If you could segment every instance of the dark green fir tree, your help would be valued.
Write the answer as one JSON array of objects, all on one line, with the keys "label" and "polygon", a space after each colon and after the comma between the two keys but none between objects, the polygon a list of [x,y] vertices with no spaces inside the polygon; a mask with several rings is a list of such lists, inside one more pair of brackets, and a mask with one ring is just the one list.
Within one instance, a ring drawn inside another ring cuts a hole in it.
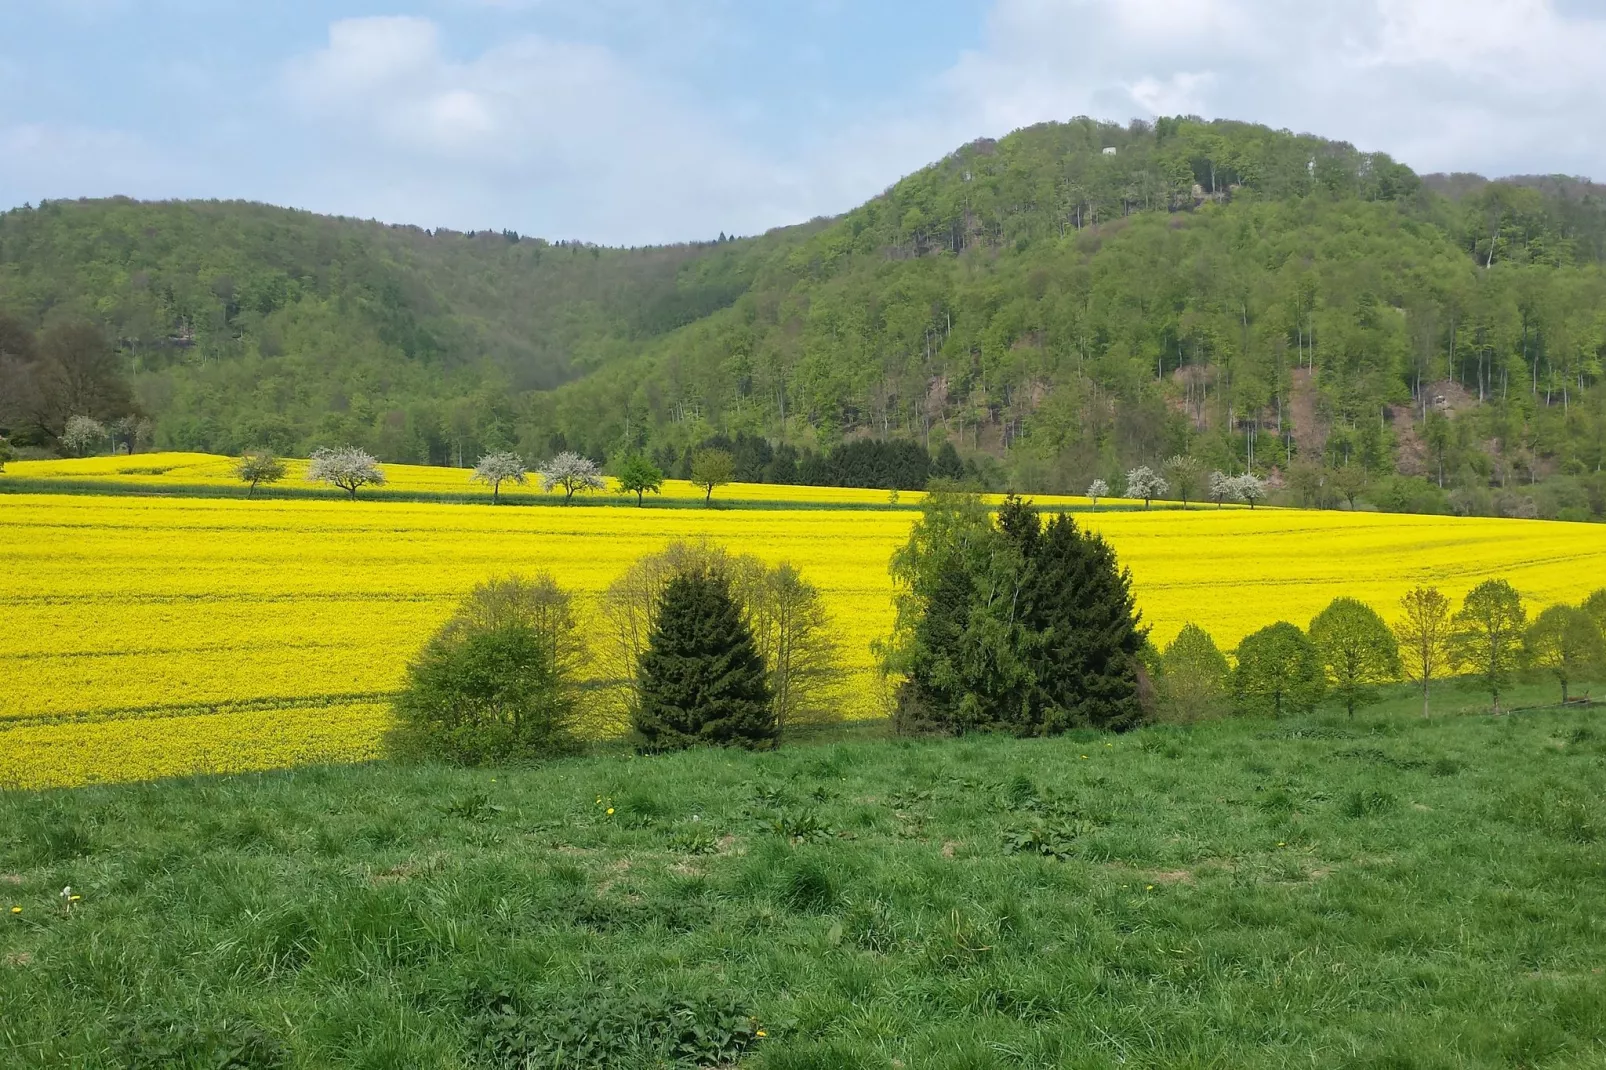
[{"label": "dark green fir tree", "polygon": [[706,573],[691,573],[674,578],[666,587],[642,662],[642,697],[633,725],[649,750],[675,750],[701,744],[732,745],[754,748],[773,746],[778,734],[764,663],[751,630],[724,577]]}]

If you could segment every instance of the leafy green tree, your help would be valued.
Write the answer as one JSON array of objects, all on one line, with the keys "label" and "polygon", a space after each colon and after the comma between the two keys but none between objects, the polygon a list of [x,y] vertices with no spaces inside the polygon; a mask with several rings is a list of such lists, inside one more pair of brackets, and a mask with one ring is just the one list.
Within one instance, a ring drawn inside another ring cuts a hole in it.
[{"label": "leafy green tree", "polygon": [[1377,686],[1397,680],[1401,672],[1398,641],[1381,617],[1368,606],[1352,598],[1341,597],[1335,599],[1313,619],[1308,634],[1320,655],[1329,688],[1344,704],[1349,716],[1354,717],[1355,707],[1377,701]]},{"label": "leafy green tree", "polygon": [[718,449],[701,449],[693,455],[690,481],[695,485],[705,489],[705,506],[711,505],[711,497],[715,488],[731,483],[734,477],[734,459],[729,452]]},{"label": "leafy green tree", "polygon": [[648,492],[660,493],[665,476],[661,469],[645,456],[640,454],[632,454],[623,461],[615,477],[619,490],[637,495],[639,508],[643,503],[644,494]]},{"label": "leafy green tree", "polygon": [[748,596],[748,614],[758,647],[767,670],[778,739],[797,726],[838,720],[835,704],[841,693],[842,674],[840,655],[830,615],[820,591],[787,561],[763,571],[762,577]]},{"label": "leafy green tree", "polygon": [[241,456],[234,464],[233,471],[235,478],[249,485],[248,496],[254,496],[255,490],[262,484],[274,484],[285,478],[287,467],[281,459],[266,451],[251,451]]},{"label": "leafy green tree", "polygon": [[1230,669],[1229,662],[1206,630],[1191,622],[1184,626],[1163,652],[1160,659],[1161,677],[1159,684],[1165,707],[1173,719],[1185,723],[1202,720],[1219,712],[1226,698]]},{"label": "leafy green tree", "polygon": [[1467,667],[1480,679],[1491,696],[1495,714],[1500,713],[1500,697],[1508,688],[1521,662],[1523,633],[1527,617],[1520,594],[1505,580],[1490,579],[1482,582],[1470,591],[1452,621],[1452,651],[1457,664]]},{"label": "leafy green tree", "polygon": [[1347,502],[1351,511],[1355,509],[1357,499],[1366,492],[1370,484],[1370,478],[1366,470],[1360,465],[1351,463],[1340,466],[1330,472],[1330,485],[1333,491]]},{"label": "leafy green tree", "polygon": [[1325,692],[1326,679],[1319,652],[1303,631],[1289,622],[1276,622],[1243,639],[1236,652],[1237,665],[1232,675],[1232,691],[1240,706],[1252,709],[1269,709],[1279,718],[1285,710],[1307,713],[1313,710]]},{"label": "leafy green tree", "polygon": [[1194,457],[1183,455],[1176,455],[1167,460],[1164,465],[1166,477],[1169,481],[1172,492],[1176,494],[1185,510],[1190,499],[1196,499],[1203,486],[1205,477],[1203,465]]},{"label": "leafy green tree", "polygon": [[507,451],[498,451],[481,457],[471,475],[471,481],[478,482],[491,486],[493,491],[493,504],[499,503],[500,486],[505,482],[511,482],[517,485],[527,484],[527,470],[524,461],[518,454]]},{"label": "leafy green tree", "polygon": [[1581,607],[1590,615],[1602,632],[1606,634],[1606,588],[1602,588],[1593,592],[1583,600]]},{"label": "leafy green tree", "polygon": [[585,647],[567,594],[546,574],[531,579],[511,578],[490,581],[475,588],[409,666],[406,686],[395,701],[397,725],[389,740],[392,752],[405,757],[437,759],[465,765],[487,765],[530,760],[566,753],[576,749],[575,721],[580,693],[578,683]]},{"label": "leafy green tree", "polygon": [[1424,719],[1430,715],[1430,695],[1433,680],[1446,674],[1454,664],[1451,646],[1452,634],[1449,599],[1434,587],[1417,587],[1401,598],[1402,617],[1394,626],[1394,633],[1403,655],[1402,666],[1407,677],[1421,684]]},{"label": "leafy green tree", "polygon": [[1548,607],[1528,626],[1524,638],[1524,654],[1529,665],[1553,675],[1560,685],[1562,704],[1567,703],[1569,684],[1606,670],[1606,639],[1591,615],[1582,608],[1560,604]]},{"label": "leafy green tree", "polygon": [[747,621],[725,577],[707,573],[678,575],[666,586],[642,661],[642,700],[633,725],[649,751],[676,750],[699,744],[737,745],[752,748],[773,746],[779,733],[763,660]]}]

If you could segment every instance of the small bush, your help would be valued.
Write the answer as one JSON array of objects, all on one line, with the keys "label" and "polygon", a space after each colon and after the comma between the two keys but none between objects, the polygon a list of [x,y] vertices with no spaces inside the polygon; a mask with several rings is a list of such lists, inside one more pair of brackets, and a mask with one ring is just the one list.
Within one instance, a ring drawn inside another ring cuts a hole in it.
[{"label": "small bush", "polygon": [[559,755],[577,749],[574,725],[578,701],[577,676],[583,649],[567,594],[545,575],[532,580],[513,578],[485,583],[475,589],[409,667],[407,687],[394,703],[399,725],[390,738],[392,752],[402,757],[433,758],[465,765],[499,764]]}]

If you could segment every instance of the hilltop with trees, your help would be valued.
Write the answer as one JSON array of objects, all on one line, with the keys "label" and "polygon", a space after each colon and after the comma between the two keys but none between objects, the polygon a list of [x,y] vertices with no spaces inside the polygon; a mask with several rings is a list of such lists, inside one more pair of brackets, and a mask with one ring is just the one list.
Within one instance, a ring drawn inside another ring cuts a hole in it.
[{"label": "hilltop with trees", "polygon": [[[127,442],[234,453],[256,448],[293,456],[336,442],[359,444],[381,460],[468,464],[491,452],[543,457],[569,450],[609,468],[637,454],[683,479],[700,452],[729,452],[735,479],[920,487],[940,463],[992,487],[1071,493],[1145,466],[1179,494],[1200,495],[1204,473],[1255,474],[1293,504],[1586,518],[1606,516],[1606,389],[1601,385],[1606,287],[1606,210],[1599,186],[1566,179],[1419,175],[1381,153],[1243,123],[1170,118],[1123,126],[1080,119],[973,142],[843,216],[756,237],[654,249],[616,250],[495,233],[429,232],[234,203],[55,202],[0,214],[0,431],[20,449],[59,449],[70,416],[91,417]],[[852,450],[882,449],[869,471]]]}]

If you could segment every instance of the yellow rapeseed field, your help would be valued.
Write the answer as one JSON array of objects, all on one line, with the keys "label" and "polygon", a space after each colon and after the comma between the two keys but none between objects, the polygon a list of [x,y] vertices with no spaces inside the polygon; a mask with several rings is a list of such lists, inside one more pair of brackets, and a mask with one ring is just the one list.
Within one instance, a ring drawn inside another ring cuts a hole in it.
[{"label": "yellow rapeseed field", "polygon": [[[917,515],[908,511],[507,508],[449,504],[13,494],[0,496],[0,616],[0,785],[43,786],[372,757],[388,718],[385,697],[400,684],[408,658],[472,585],[492,575],[547,570],[585,598],[602,590],[638,556],[676,538],[705,535],[773,562],[789,559],[826,592],[854,675],[846,716],[875,715],[881,708],[868,645],[891,625],[888,559]],[[1416,583],[1435,583],[1455,599],[1484,577],[1506,577],[1537,607],[1577,599],[1606,580],[1606,538],[1598,526],[1526,521],[1210,508],[1085,514],[1082,519],[1107,535],[1133,573],[1138,603],[1162,644],[1190,619],[1205,625],[1224,647],[1274,619],[1305,623],[1336,594],[1360,597],[1392,618],[1398,596]]]}]

